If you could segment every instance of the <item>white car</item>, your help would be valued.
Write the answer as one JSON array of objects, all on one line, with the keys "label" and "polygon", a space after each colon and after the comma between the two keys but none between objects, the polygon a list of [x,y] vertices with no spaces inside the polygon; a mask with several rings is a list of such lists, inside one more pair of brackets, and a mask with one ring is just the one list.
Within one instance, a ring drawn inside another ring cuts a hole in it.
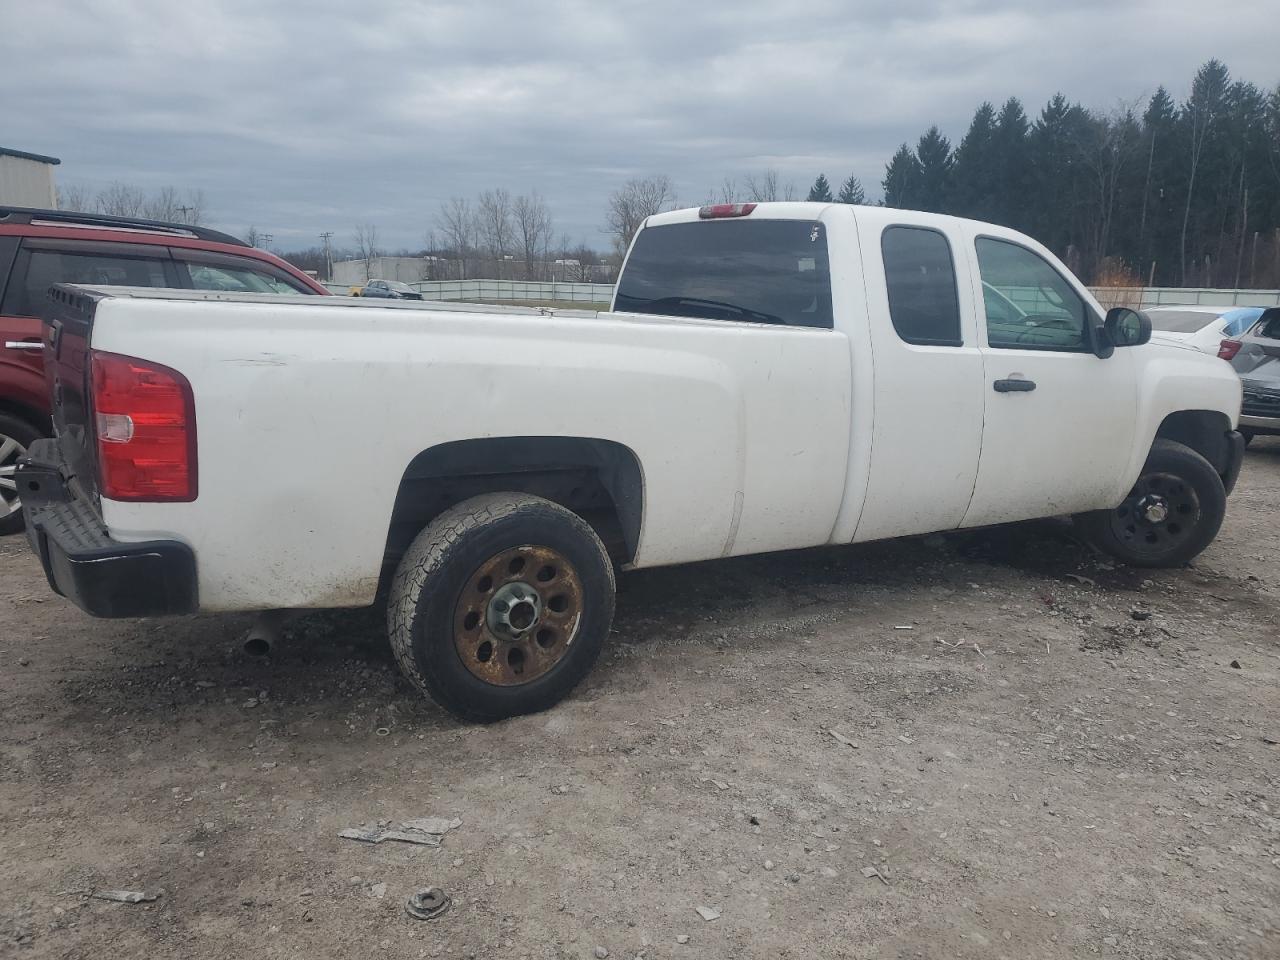
[{"label": "white car", "polygon": [[1142,311],[1151,321],[1154,338],[1185,343],[1211,355],[1217,355],[1222,340],[1238,337],[1255,324],[1265,308],[1259,307],[1242,307],[1188,305],[1184,306],[1157,306]]},{"label": "white car", "polygon": [[893,208],[791,202],[717,205],[650,216],[632,242],[609,313],[336,298],[295,298],[59,286],[44,333],[58,439],[37,442],[17,475],[33,545],[56,589],[96,616],[363,606],[386,597],[391,646],[409,679],[458,716],[483,722],[550,707],[586,675],[610,632],[615,571],[1072,514],[1099,546],[1131,565],[1184,564],[1215,538],[1243,455],[1240,382],[1228,364],[1179,344],[1151,342],[1147,319],[1123,307],[1104,314],[1088,291],[1042,244],[1002,226]]}]

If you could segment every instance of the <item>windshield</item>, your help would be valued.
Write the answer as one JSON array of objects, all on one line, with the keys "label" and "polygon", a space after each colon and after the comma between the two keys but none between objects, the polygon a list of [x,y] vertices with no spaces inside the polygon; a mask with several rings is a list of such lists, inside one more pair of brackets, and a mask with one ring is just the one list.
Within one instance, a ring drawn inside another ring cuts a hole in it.
[{"label": "windshield", "polygon": [[617,311],[696,317],[710,319],[832,328],[832,315],[829,267],[825,228],[819,223],[803,220],[738,219],[669,224],[641,230],[627,261],[614,305]]}]

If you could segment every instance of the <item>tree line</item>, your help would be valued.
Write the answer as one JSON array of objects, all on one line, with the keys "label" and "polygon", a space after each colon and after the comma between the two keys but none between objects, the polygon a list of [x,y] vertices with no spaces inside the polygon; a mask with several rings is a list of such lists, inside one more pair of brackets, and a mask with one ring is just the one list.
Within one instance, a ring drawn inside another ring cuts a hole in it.
[{"label": "tree line", "polygon": [[997,110],[990,102],[979,105],[963,138],[956,147],[933,125],[911,146],[903,143],[887,164],[883,184],[885,206],[950,213],[1003,224],[1032,235],[1052,249],[1086,282],[1218,287],[1280,287],[1280,85],[1269,91],[1233,78],[1222,61],[1209,60],[1196,71],[1186,98],[1179,104],[1162,85],[1149,99],[1100,113],[1055,94],[1032,121],[1017,98],[1010,98]]}]

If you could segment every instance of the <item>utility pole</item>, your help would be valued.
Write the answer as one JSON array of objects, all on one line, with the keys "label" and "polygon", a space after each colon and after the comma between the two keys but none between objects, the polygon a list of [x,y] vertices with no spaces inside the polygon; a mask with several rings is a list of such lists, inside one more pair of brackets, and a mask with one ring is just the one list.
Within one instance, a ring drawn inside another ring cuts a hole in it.
[{"label": "utility pole", "polygon": [[274,238],[272,234],[264,233],[259,235],[262,248],[269,251],[269,245]]},{"label": "utility pole", "polygon": [[333,268],[331,248],[331,239],[333,235],[333,231],[326,231],[319,235],[322,240],[325,255],[326,269],[326,279],[332,282],[333,276]]},{"label": "utility pole", "polygon": [[180,205],[176,207],[182,218],[180,222],[187,223],[189,215],[194,208],[186,205]]}]

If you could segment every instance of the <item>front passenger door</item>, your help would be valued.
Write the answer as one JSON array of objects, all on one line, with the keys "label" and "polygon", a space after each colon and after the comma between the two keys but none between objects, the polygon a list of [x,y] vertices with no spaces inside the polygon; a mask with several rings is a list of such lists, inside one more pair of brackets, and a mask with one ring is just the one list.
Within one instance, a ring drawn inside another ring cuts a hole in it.
[{"label": "front passenger door", "polygon": [[985,411],[981,455],[974,495],[961,526],[970,527],[1115,506],[1126,493],[1125,477],[1135,440],[1136,399],[1132,351],[1120,349],[1104,361],[1093,353],[1094,329],[1100,322],[1095,310],[1060,268],[1041,252],[1012,239],[974,235],[970,247],[977,296],[985,308],[983,363],[985,374]]}]

